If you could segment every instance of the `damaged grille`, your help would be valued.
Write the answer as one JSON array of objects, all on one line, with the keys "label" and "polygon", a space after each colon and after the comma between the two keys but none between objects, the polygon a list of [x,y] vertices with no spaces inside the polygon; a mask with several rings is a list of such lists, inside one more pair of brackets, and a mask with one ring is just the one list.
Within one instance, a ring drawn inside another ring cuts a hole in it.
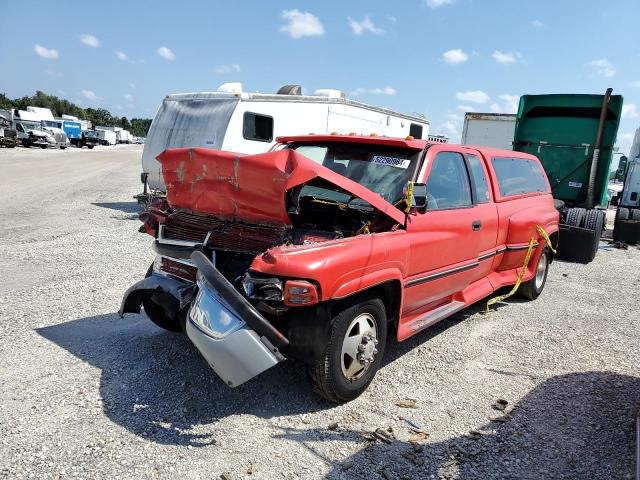
[{"label": "damaged grille", "polygon": [[207,247],[214,249],[235,252],[260,253],[275,245],[284,243],[288,236],[290,230],[288,226],[256,225],[234,222],[226,222],[207,215],[196,214],[189,212],[176,212],[168,217],[164,225],[164,235],[166,239],[173,240],[189,241],[202,244],[210,233]]}]

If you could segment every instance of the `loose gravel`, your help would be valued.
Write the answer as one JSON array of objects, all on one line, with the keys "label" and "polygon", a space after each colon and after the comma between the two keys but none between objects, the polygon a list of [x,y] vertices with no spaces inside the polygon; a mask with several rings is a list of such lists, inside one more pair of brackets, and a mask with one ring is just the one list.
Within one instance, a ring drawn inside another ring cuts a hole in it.
[{"label": "loose gravel", "polygon": [[138,233],[137,206],[131,196],[139,191],[139,145],[89,150],[45,151],[30,149],[0,150],[0,304],[3,317],[0,332],[0,476],[11,478],[256,478],[400,479],[429,478],[491,479],[583,478],[598,479],[634,478],[634,424],[640,400],[640,249],[618,250],[603,242],[595,262],[588,265],[554,262],[544,294],[536,302],[509,301],[486,315],[482,305],[472,307],[403,343],[388,346],[386,362],[369,389],[358,400],[337,407],[314,396],[300,364],[288,360],[237,389],[226,388],[184,336],[159,330],[143,315],[116,316],[124,290],[143,276],[153,257],[148,236]]}]

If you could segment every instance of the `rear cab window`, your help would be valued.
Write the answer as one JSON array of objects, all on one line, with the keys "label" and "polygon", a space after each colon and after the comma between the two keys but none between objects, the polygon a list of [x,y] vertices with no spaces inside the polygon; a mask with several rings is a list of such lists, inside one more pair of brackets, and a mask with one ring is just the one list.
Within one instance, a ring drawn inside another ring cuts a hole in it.
[{"label": "rear cab window", "polygon": [[539,163],[531,159],[514,157],[492,157],[492,164],[498,183],[499,191],[501,196],[505,197],[530,194],[543,193],[548,191],[545,175]]}]

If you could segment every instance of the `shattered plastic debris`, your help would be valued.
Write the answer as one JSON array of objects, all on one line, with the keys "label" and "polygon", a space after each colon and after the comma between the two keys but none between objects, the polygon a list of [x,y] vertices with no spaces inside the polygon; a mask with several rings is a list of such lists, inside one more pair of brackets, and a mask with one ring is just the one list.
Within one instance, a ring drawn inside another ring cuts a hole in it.
[{"label": "shattered plastic debris", "polygon": [[397,406],[401,408],[418,408],[417,405],[417,400],[408,398],[404,399],[395,400],[393,403]]},{"label": "shattered plastic debris", "polygon": [[492,406],[493,409],[500,411],[504,411],[509,403],[507,400],[498,397]]}]

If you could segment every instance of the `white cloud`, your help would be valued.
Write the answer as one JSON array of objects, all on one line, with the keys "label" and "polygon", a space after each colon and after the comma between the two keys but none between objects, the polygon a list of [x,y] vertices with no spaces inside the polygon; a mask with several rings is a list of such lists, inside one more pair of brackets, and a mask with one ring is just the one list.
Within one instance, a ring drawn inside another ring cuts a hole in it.
[{"label": "white cloud", "polygon": [[465,112],[473,112],[476,110],[475,107],[470,106],[466,105],[459,105],[455,108],[458,110]]},{"label": "white cloud", "polygon": [[81,34],[83,35],[79,35],[79,38],[82,43],[90,47],[95,48],[99,47],[100,43],[98,39],[93,35],[89,34]]},{"label": "white cloud", "polygon": [[436,129],[436,134],[442,134],[448,137],[452,141],[457,143],[461,137],[461,133],[460,122],[455,120],[448,120],[440,124]]},{"label": "white cloud", "polygon": [[503,113],[503,110],[501,106],[497,103],[492,103],[489,108],[492,113]]},{"label": "white cloud", "polygon": [[90,100],[96,100],[101,99],[91,90],[86,90],[86,89],[81,91],[82,95],[86,98]]},{"label": "white cloud", "polygon": [[388,15],[387,18],[391,23],[396,23],[397,21],[397,17],[396,17],[392,15]]},{"label": "white cloud", "polygon": [[60,56],[58,50],[54,49],[50,49],[37,44],[34,46],[34,50],[37,55],[43,58],[50,59],[56,59]]},{"label": "white cloud", "polygon": [[456,92],[456,98],[461,101],[470,102],[478,104],[486,104],[490,99],[489,95],[482,91],[477,90],[473,91]]},{"label": "white cloud", "polygon": [[640,80],[635,80],[637,81],[632,82],[632,86],[640,88]]},{"label": "white cloud", "polygon": [[215,67],[214,71],[219,74],[222,74],[237,73],[241,72],[241,68],[239,64],[229,64],[227,65],[220,65],[216,67]]},{"label": "white cloud", "polygon": [[624,119],[635,119],[639,117],[640,113],[637,108],[636,104],[626,104],[622,106],[622,110],[621,117]]},{"label": "white cloud", "polygon": [[135,83],[129,83],[129,87],[132,89],[135,89],[136,87]]},{"label": "white cloud", "polygon": [[383,29],[376,26],[371,19],[369,15],[367,15],[360,21],[355,20],[348,16],[348,21],[350,26],[353,33],[354,34],[359,36],[365,33],[382,34],[386,33]]},{"label": "white cloud", "polygon": [[520,99],[520,96],[516,95],[506,94],[502,94],[498,97],[505,102],[503,108],[504,113],[517,113],[518,108]]},{"label": "white cloud", "polygon": [[460,49],[453,49],[447,51],[442,54],[444,61],[449,64],[454,65],[464,63],[469,59],[469,55]]},{"label": "white cloud", "polygon": [[165,59],[169,61],[173,61],[176,57],[173,51],[167,47],[163,46],[159,48],[158,47],[157,54],[160,56]]},{"label": "white cloud", "polygon": [[133,96],[133,95],[126,93],[128,94],[123,94],[123,98],[129,102],[132,102],[134,97]]},{"label": "white cloud", "polygon": [[390,86],[385,87],[367,88],[360,87],[351,92],[351,96],[370,95],[384,95],[391,96],[397,93],[396,89]]},{"label": "white cloud", "polygon": [[596,73],[602,76],[609,78],[614,76],[616,72],[612,64],[606,59],[597,59],[597,60],[590,61],[588,65],[594,69],[595,69]]},{"label": "white cloud", "polygon": [[128,58],[127,54],[121,51],[117,51],[116,54],[117,58],[122,61],[127,61],[128,59]]},{"label": "white cloud", "polygon": [[537,19],[531,21],[531,25],[537,28],[541,28],[544,27],[544,23]]},{"label": "white cloud", "polygon": [[431,8],[438,8],[445,5],[450,5],[454,3],[454,0],[425,0],[426,4]]},{"label": "white cloud", "polygon": [[297,39],[307,36],[320,36],[324,35],[324,28],[318,17],[308,12],[302,12],[296,9],[290,10],[283,10],[281,16],[285,20],[289,22],[280,28],[280,31],[289,34],[292,38]]},{"label": "white cloud", "polygon": [[518,52],[503,52],[499,50],[495,50],[492,55],[493,58],[496,62],[506,64],[510,63],[514,63],[521,58],[521,54]]}]

